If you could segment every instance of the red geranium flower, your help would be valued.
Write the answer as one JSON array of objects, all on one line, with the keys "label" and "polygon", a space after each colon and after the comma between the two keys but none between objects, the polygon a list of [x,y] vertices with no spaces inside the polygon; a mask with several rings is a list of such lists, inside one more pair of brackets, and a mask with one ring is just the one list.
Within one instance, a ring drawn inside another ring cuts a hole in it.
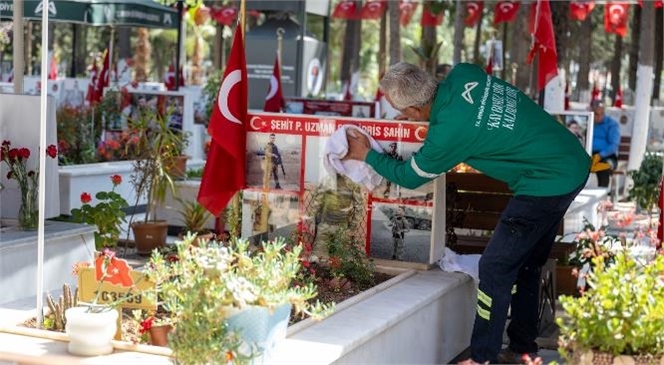
[{"label": "red geranium flower", "polygon": [[122,176],[118,175],[119,174],[115,174],[111,176],[112,183],[116,186],[122,183]]},{"label": "red geranium flower", "polygon": [[86,204],[91,202],[92,198],[90,194],[86,192],[83,192],[80,197],[82,203]]},{"label": "red geranium flower", "polygon": [[57,156],[57,151],[58,153],[57,147],[54,145],[52,144],[47,147],[46,152],[49,157],[54,158]]},{"label": "red geranium flower", "polygon": [[154,317],[151,316],[140,322],[140,326],[139,331],[140,334],[143,334],[147,332],[153,327]]}]

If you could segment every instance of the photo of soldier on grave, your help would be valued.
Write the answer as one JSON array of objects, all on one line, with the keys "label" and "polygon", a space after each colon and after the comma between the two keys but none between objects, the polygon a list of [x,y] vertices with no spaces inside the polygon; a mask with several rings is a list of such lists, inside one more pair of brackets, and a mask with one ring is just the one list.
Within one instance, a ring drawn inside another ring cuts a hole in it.
[{"label": "photo of soldier on grave", "polygon": [[266,193],[255,191],[243,191],[242,207],[242,216],[251,218],[242,220],[242,237],[251,237],[254,244],[258,244],[262,241],[275,239],[277,237],[291,237],[296,227],[296,223],[299,219],[299,198],[297,194],[288,194]]},{"label": "photo of soldier on grave", "polygon": [[[433,182],[428,183],[414,190],[407,189],[392,183],[385,179],[372,193],[373,198],[392,200],[404,199],[424,202],[433,200]],[[379,142],[389,156],[394,159],[401,161],[407,160],[417,152],[421,145],[420,143],[397,142]]]},{"label": "photo of soldier on grave", "polygon": [[300,191],[301,156],[302,138],[298,136],[269,133],[250,133],[247,138],[247,158],[246,183],[249,188],[292,191]]},{"label": "photo of soldier on grave", "polygon": [[371,212],[371,238],[370,257],[376,258],[411,262],[428,263],[429,259],[433,211],[431,207],[389,204],[373,202]]}]

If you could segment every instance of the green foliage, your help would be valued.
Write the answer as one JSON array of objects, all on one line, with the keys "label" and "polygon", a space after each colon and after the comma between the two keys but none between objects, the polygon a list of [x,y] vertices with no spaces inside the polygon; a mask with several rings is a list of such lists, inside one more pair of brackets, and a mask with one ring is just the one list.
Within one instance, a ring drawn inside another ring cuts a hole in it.
[{"label": "green foliage", "polygon": [[198,178],[202,178],[203,173],[204,169],[203,168],[200,168],[196,169],[190,169],[186,171],[186,177],[189,179]]},{"label": "green foliage", "polygon": [[91,109],[84,107],[77,108],[65,106],[58,109],[56,113],[59,155],[59,161],[61,165],[83,164],[88,163],[97,162],[95,143],[101,132],[101,122],[93,120],[93,113]]},{"label": "green foliage", "polygon": [[168,118],[147,109],[141,111],[138,117],[130,121],[130,127],[138,138],[138,149],[142,153],[133,163],[134,174],[131,181],[137,193],[137,198],[143,195],[147,197],[148,210],[145,218],[145,222],[156,220],[156,207],[163,203],[169,190],[176,195],[173,179],[170,172],[175,161],[174,157],[178,156],[182,146],[185,142],[186,136],[179,132],[168,127]]},{"label": "green foliage", "polygon": [[201,205],[196,201],[185,201],[181,199],[177,200],[182,204],[182,208],[180,212],[181,216],[181,221],[184,226],[185,232],[200,233],[207,231],[205,227],[207,223],[212,217],[211,213],[208,212],[206,208]]},{"label": "green foliage", "polygon": [[327,234],[326,241],[328,248],[330,272],[333,276],[339,278],[346,278],[361,286],[371,285],[375,282],[374,271],[374,264],[368,257],[364,249],[364,244],[355,237],[354,232],[344,226],[340,226],[333,232]]},{"label": "green foliage", "polygon": [[121,183],[121,178],[118,174],[110,177],[113,183],[112,191],[100,191],[95,196],[98,202],[93,206],[89,204],[90,198],[90,194],[83,192],[81,195],[81,199],[84,204],[79,208],[75,208],[71,210],[71,221],[78,223],[83,223],[95,225],[98,229],[94,233],[96,249],[100,250],[106,247],[115,247],[120,236],[121,232],[121,224],[126,222],[126,215],[123,209],[128,207],[127,201],[119,194],[115,192],[115,188]]},{"label": "green foliage", "polygon": [[333,311],[333,306],[310,302],[318,293],[313,285],[292,286],[300,268],[301,245],[286,251],[285,239],[279,238],[274,241],[263,243],[261,251],[251,252],[249,242],[245,240],[234,240],[228,248],[213,243],[200,247],[190,245],[194,237],[189,234],[183,241],[176,244],[178,260],[170,261],[155,249],[145,272],[157,285],[157,293],[163,300],[160,304],[170,313],[176,329],[168,342],[179,362],[190,364],[219,363],[220,354],[226,354],[226,359],[235,359],[235,363],[244,363],[248,360],[247,355],[239,351],[240,341],[236,333],[228,328],[226,319],[237,311],[250,306],[259,306],[273,309],[290,302],[296,313],[303,312],[319,319]]},{"label": "green foliage", "polygon": [[659,187],[662,177],[662,171],[663,163],[661,155],[654,153],[646,153],[639,169],[639,170],[629,172],[629,176],[633,179],[633,186],[629,192],[629,198],[633,200],[643,209],[650,213],[656,207],[659,197]]},{"label": "green foliage", "polygon": [[664,355],[664,283],[664,255],[659,255],[652,261],[643,266],[623,252],[617,254],[614,264],[608,265],[603,257],[599,257],[594,260],[596,269],[588,275],[589,289],[580,297],[562,296],[560,300],[566,315],[557,319],[561,336],[561,353],[566,354],[567,350],[583,351],[592,349],[617,355],[622,354],[630,355],[649,354],[655,356]]},{"label": "green foliage", "polygon": [[77,306],[78,287],[73,294],[70,285],[65,283],[63,286],[63,293],[56,303],[52,296],[49,292],[46,299],[50,312],[44,319],[44,328],[57,331],[64,331],[66,323],[65,311],[70,308]]},{"label": "green foliage", "polygon": [[205,112],[205,120],[209,121],[211,116],[213,107],[216,103],[217,94],[220,88],[223,76],[223,70],[219,70],[208,78],[206,83],[203,88],[203,94],[205,98],[206,107]]},{"label": "green foliage", "polygon": [[569,256],[567,264],[580,268],[586,264],[590,264],[591,268],[594,264],[594,258],[600,256],[604,257],[607,264],[611,264],[615,259],[615,249],[624,246],[625,242],[621,241],[618,237],[611,235],[606,235],[603,226],[598,230],[584,217],[584,228],[577,234],[574,242],[575,246],[574,251]]}]

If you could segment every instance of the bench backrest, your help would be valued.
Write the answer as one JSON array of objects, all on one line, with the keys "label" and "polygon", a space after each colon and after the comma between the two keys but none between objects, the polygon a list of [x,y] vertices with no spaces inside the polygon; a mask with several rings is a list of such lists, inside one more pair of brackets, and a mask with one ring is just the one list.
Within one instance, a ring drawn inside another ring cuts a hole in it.
[{"label": "bench backrest", "polygon": [[[447,201],[447,211],[458,219],[448,219],[447,223],[455,228],[493,231],[499,220],[501,214],[513,194],[505,183],[491,178],[483,174],[473,173],[446,173],[447,192],[450,196]],[[562,223],[558,233],[562,235]]]},{"label": "bench backrest", "polygon": [[618,161],[625,161],[625,162],[629,160],[629,155],[631,139],[631,136],[621,136],[619,147],[618,156]]}]

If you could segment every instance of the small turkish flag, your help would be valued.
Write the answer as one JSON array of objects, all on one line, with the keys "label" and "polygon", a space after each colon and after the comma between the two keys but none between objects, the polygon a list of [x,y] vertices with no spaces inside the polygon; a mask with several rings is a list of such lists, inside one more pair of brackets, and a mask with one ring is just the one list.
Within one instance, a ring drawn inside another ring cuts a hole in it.
[{"label": "small turkish flag", "polygon": [[467,14],[464,20],[465,25],[471,27],[475,25],[479,19],[482,13],[483,9],[483,1],[470,1],[465,4]]},{"label": "small turkish flag", "polygon": [[[166,85],[167,90],[171,91],[176,90],[174,65],[170,63],[168,70],[165,75],[164,81],[165,87]],[[182,68],[180,68],[179,82],[180,86],[184,86],[184,79],[182,71]]]},{"label": "small turkish flag", "polygon": [[93,62],[90,73],[90,82],[87,89],[86,95],[86,99],[91,105],[99,101],[96,97],[96,84],[97,80],[98,70],[96,59]]},{"label": "small turkish flag", "polygon": [[485,69],[485,72],[490,75],[494,74],[493,73],[493,57],[491,56],[489,56],[489,59],[487,65]]},{"label": "small turkish flag", "polygon": [[[655,0],[654,4],[655,6],[655,8],[659,8],[664,7],[664,0]],[[642,6],[643,6],[643,0],[638,0],[639,5]],[[650,1],[652,0],[648,0]]]},{"label": "small turkish flag", "polygon": [[622,90],[620,87],[616,93],[616,95],[614,101],[613,106],[618,108],[622,108],[623,103],[623,99]]},{"label": "small turkish flag", "polygon": [[105,52],[105,54],[101,72],[97,76],[97,80],[96,80],[94,100],[98,102],[103,98],[103,92],[104,88],[109,86],[110,82],[110,67],[109,52],[108,48]]},{"label": "small turkish flag", "polygon": [[444,12],[441,10],[437,15],[431,12],[428,6],[425,5],[424,4],[422,14],[420,26],[425,26],[434,27],[442,24]]},{"label": "small turkish flag", "polygon": [[572,1],[569,7],[570,13],[570,18],[574,20],[584,21],[589,14],[591,13],[595,6],[594,1]]},{"label": "small turkish flag", "polygon": [[278,57],[276,57],[274,66],[273,70],[273,74],[270,79],[270,83],[267,95],[265,99],[264,112],[281,112],[284,106],[284,101],[281,83],[280,66]]},{"label": "small turkish flag", "polygon": [[213,109],[208,129],[212,139],[200,186],[198,197],[198,202],[215,216],[219,215],[236,192],[245,186],[246,135],[245,122],[247,118],[248,100],[248,86],[245,50],[242,31],[238,26],[235,34],[227,65]]},{"label": "small turkish flag", "polygon": [[332,17],[341,19],[354,20],[358,17],[356,4],[354,0],[341,0],[337,5],[334,10]]},{"label": "small turkish flag", "polygon": [[623,37],[627,34],[627,30],[629,14],[629,3],[625,2],[610,2],[605,5],[605,18],[604,16],[605,30],[608,33],[614,33]]},{"label": "small turkish flag", "polygon": [[399,4],[400,16],[400,22],[401,26],[406,26],[410,23],[412,16],[413,16],[418,4],[412,0],[400,0]]},{"label": "small turkish flag", "polygon": [[549,0],[538,0],[531,5],[530,14],[530,29],[533,40],[533,46],[528,56],[527,63],[530,64],[536,53],[539,55],[538,62],[538,90],[542,90],[550,80],[557,75],[557,55],[555,39],[553,27],[551,10]]},{"label": "small turkish flag", "polygon": [[222,25],[231,26],[234,22],[238,14],[238,10],[235,7],[228,6],[224,7],[219,7],[221,8],[214,7],[210,10],[210,14],[213,19],[218,23]]},{"label": "small turkish flag", "polygon": [[362,9],[360,17],[366,20],[376,20],[381,18],[385,12],[387,7],[387,3],[386,0],[371,0],[367,1]]},{"label": "small turkish flag", "polygon": [[495,5],[494,10],[494,24],[498,24],[504,22],[511,22],[515,19],[519,9],[519,2],[513,1],[500,1]]},{"label": "small turkish flag", "polygon": [[593,84],[593,89],[591,93],[591,102],[596,100],[600,100],[600,91],[596,83]]}]

